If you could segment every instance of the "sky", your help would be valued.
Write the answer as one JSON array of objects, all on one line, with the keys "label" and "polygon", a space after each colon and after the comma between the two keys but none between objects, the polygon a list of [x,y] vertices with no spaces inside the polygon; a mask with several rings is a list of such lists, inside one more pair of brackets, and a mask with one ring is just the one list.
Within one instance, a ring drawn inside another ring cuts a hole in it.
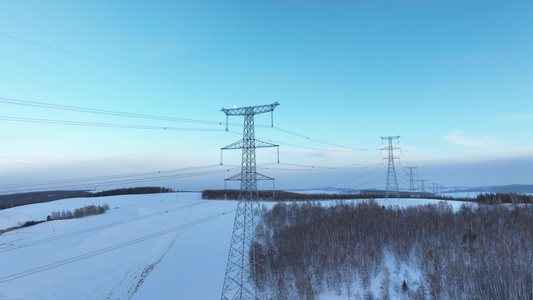
[{"label": "sky", "polygon": [[[408,187],[406,168],[417,166],[415,179],[442,186],[473,186],[533,183],[533,125],[533,3],[527,1],[236,1],[29,1],[3,0],[0,11],[0,140],[0,193],[40,189],[44,187],[96,188],[142,185],[163,185],[183,190],[224,188],[224,180],[239,171],[241,154],[238,150],[224,151],[222,167],[220,149],[242,138],[243,117],[229,117],[229,131],[225,131],[226,116],[220,109],[281,103],[273,112],[273,128],[270,113],[255,116],[255,138],[279,145],[279,165],[275,148],[257,149],[258,172],[276,178],[275,187],[282,189],[315,188],[385,188],[387,168],[388,143],[380,137],[401,136],[394,141],[395,170],[400,188]],[[271,182],[261,182],[258,188],[271,188]],[[228,182],[228,188],[238,188],[238,183]]]}]

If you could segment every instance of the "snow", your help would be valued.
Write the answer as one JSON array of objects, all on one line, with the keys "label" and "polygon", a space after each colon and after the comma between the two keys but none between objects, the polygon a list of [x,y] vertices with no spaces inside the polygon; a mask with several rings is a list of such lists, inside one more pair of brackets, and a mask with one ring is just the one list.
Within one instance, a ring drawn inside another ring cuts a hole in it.
[{"label": "snow", "polygon": [[[166,194],[138,195],[67,199],[0,210],[0,230],[20,225],[31,220],[43,220],[54,211],[73,210],[90,204],[99,205],[108,204],[111,208],[104,214],[77,219],[50,221],[0,234],[0,299],[219,299],[221,293],[236,207],[236,201],[202,201],[200,193],[170,193]],[[434,200],[416,199],[376,199],[380,205],[400,207],[439,202]],[[410,270],[405,266],[394,266],[390,259],[386,261],[391,277],[411,271],[413,280],[417,280],[416,270]],[[343,295],[328,294],[321,295],[320,299],[343,299]],[[379,284],[373,283],[374,296],[379,296]],[[455,211],[463,202],[449,202]],[[273,203],[266,203],[267,207],[272,207]]]},{"label": "snow", "polygon": [[212,299],[220,296],[234,217],[235,201],[203,201],[198,193],[173,193],[164,194],[68,199],[19,207],[0,211],[1,230],[31,220],[43,220],[53,211],[71,210],[91,204],[100,205],[107,203],[111,209],[104,214],[77,219],[52,221],[0,234],[0,299],[128,299],[135,294],[135,299]]}]

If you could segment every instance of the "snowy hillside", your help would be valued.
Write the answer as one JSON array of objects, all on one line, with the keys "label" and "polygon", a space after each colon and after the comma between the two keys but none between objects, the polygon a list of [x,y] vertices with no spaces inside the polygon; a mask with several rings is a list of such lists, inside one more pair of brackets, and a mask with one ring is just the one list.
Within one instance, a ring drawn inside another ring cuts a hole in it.
[{"label": "snowy hillside", "polygon": [[128,299],[136,292],[135,299],[214,299],[220,296],[234,214],[235,202],[223,201],[202,201],[199,193],[174,193],[170,194],[138,195],[110,197],[69,199],[14,208],[0,211],[0,229],[18,225],[30,220],[44,220],[53,211],[71,210],[86,205],[107,203],[112,208],[104,214],[77,219],[52,221],[13,231],[0,235],[0,299]]},{"label": "snowy hillside", "polygon": [[[13,208],[0,211],[0,229],[21,225],[30,220],[43,220],[54,211],[71,210],[91,204],[100,205],[107,203],[111,208],[105,214],[76,219],[51,221],[5,233],[0,236],[0,299],[218,299],[221,292],[234,217],[235,201],[203,201],[199,193],[171,193],[166,194],[114,196],[110,197],[68,199]],[[436,202],[431,200],[390,200],[377,200],[382,205],[410,205]],[[336,299],[338,295],[323,295],[322,299]],[[455,209],[462,203],[452,202]]]}]

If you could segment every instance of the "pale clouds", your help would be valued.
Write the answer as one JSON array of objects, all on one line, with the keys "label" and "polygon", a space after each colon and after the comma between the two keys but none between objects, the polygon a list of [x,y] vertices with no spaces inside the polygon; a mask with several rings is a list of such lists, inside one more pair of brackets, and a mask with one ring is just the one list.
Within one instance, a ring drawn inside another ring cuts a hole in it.
[{"label": "pale clouds", "polygon": [[491,138],[487,136],[479,137],[467,136],[463,130],[454,130],[443,137],[442,140],[453,144],[472,147],[483,147],[489,145]]}]

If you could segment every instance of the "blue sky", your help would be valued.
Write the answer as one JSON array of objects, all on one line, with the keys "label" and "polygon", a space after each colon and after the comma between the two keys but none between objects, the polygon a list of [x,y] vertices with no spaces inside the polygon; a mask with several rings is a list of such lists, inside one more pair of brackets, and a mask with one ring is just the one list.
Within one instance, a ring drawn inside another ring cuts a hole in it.
[{"label": "blue sky", "polygon": [[[0,12],[0,137],[3,142],[0,153],[0,192],[14,190],[14,184],[131,174],[219,164],[220,149],[241,137],[242,118],[230,118],[230,133],[224,131],[225,116],[219,109],[280,102],[274,113],[275,129],[269,128],[270,115],[256,115],[256,138],[280,144],[280,163],[258,171],[277,178],[277,188],[347,187],[354,188],[384,187],[386,166],[380,137],[400,135],[397,170],[400,186],[406,186],[403,167],[417,166],[418,178],[446,186],[532,183],[531,162],[533,155],[533,56],[533,3],[526,1],[192,1],[5,1]],[[160,183],[183,189],[220,188],[232,171],[215,175],[174,178]],[[258,150],[258,165],[277,161],[275,150]],[[225,167],[240,165],[240,152],[224,153]],[[156,116],[159,120],[109,115],[109,111]],[[102,124],[131,125],[136,128],[104,128]],[[73,126],[72,122],[83,122],[99,126]],[[70,124],[46,124],[51,120]],[[316,165],[331,169],[317,171]],[[177,118],[184,122],[160,118]]]}]

